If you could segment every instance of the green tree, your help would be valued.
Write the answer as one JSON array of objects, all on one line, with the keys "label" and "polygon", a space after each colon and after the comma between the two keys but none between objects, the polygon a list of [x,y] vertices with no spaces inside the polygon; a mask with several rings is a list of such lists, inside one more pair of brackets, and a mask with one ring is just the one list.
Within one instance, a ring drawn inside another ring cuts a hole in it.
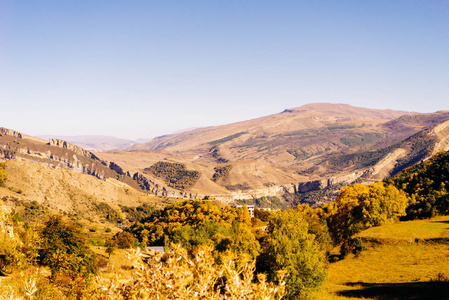
[{"label": "green tree", "polygon": [[316,288],[323,283],[326,277],[326,259],[325,254],[318,243],[315,239],[315,235],[309,233],[309,226],[303,215],[296,210],[291,209],[272,213],[268,229],[268,238],[266,242],[264,252],[261,257],[264,261],[268,276],[271,281],[280,282],[279,271],[285,271],[286,275],[285,279],[287,292],[286,299],[296,299],[305,295],[308,290]]},{"label": "green tree", "polygon": [[393,177],[385,179],[386,183],[395,185],[399,189],[403,190],[413,199],[413,203],[407,208],[407,216],[403,219],[429,218],[435,215],[445,215],[449,214],[449,194],[447,188],[449,185],[449,151],[436,153],[432,158],[407,169]]},{"label": "green tree", "polygon": [[239,256],[244,255],[248,255],[251,259],[255,259],[259,254],[260,250],[260,246],[254,235],[251,231],[251,228],[244,224],[234,220],[232,228],[234,238],[233,239],[232,251]]},{"label": "green tree", "polygon": [[319,208],[312,209],[308,204],[300,204],[297,209],[298,211],[306,221],[308,224],[308,233],[315,235],[315,239],[323,250],[330,251],[332,247],[331,239],[328,228],[326,220],[321,215],[321,209]]},{"label": "green tree", "polygon": [[96,273],[95,261],[93,252],[89,249],[86,238],[81,232],[80,226],[64,221],[61,216],[51,216],[46,222],[40,233],[41,239],[41,247],[39,251],[40,264],[50,267],[52,271],[52,276],[58,272],[62,272],[68,274],[73,277]]}]

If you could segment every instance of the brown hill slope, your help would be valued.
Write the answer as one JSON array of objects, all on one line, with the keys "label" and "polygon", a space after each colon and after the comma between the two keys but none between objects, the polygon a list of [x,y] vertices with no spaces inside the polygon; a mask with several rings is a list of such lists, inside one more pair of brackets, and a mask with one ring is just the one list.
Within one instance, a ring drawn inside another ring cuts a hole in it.
[{"label": "brown hill slope", "polygon": [[[135,206],[145,203],[158,207],[163,206],[169,199],[147,195],[148,191],[142,188],[129,172],[124,172],[121,167],[111,161],[106,161],[91,152],[62,140],[54,139],[47,141],[4,128],[0,128],[0,162],[6,161],[6,170],[7,176],[6,187],[0,187],[0,198],[8,199],[14,203],[35,201],[50,211],[81,215],[90,218],[104,216],[106,209],[118,209],[118,205]],[[169,191],[161,189],[161,194],[167,195]]]},{"label": "brown hill slope", "polygon": [[29,136],[16,131],[4,128],[0,128],[0,159],[15,159],[31,161],[44,165],[56,168],[65,168],[72,169],[78,172],[89,174],[101,179],[111,177],[115,178],[118,175],[124,175],[123,171],[113,163],[101,160],[94,154],[82,148],[59,139],[51,139],[47,141]]},{"label": "brown hill slope", "polygon": [[113,209],[120,211],[118,204],[132,207],[147,203],[156,207],[163,207],[168,200],[163,198],[147,195],[134,189],[126,184],[115,179],[109,178],[105,180],[100,180],[92,176],[76,172],[72,170],[59,168],[57,169],[40,165],[36,163],[22,160],[10,160],[6,162],[7,183],[5,188],[0,187],[0,198],[6,197],[16,199],[20,201],[36,201],[45,208],[55,212],[73,214],[77,214],[86,218],[94,218],[105,217],[103,208],[108,206]]},{"label": "brown hill slope", "polygon": [[291,109],[287,109],[281,113],[246,121],[221,126],[202,128],[182,133],[162,136],[143,144],[137,144],[126,150],[163,149],[181,151],[211,145],[220,145],[226,143],[233,144],[253,138],[265,139],[274,137],[278,134],[286,134],[291,133],[293,136],[297,131],[315,129],[334,125],[343,126],[347,123],[353,123],[359,121],[362,125],[364,120],[369,123],[364,125],[383,123],[386,121],[411,113],[402,111],[382,110],[367,109],[355,107],[345,104],[335,104],[318,103],[305,105],[301,107]]},{"label": "brown hill slope", "polygon": [[16,160],[33,162],[40,165],[48,167],[67,169],[94,176],[101,180],[116,179],[124,183],[137,190],[162,196],[188,197],[189,195],[180,192],[148,179],[142,178],[142,174],[126,172],[117,164],[112,161],[101,159],[95,154],[80,147],[59,139],[51,139],[48,141],[23,134],[16,131],[4,128],[0,128],[0,162],[3,160]]},{"label": "brown hill slope", "polygon": [[[103,158],[115,161],[126,169],[141,170],[161,160],[185,163],[190,169],[202,172],[200,179],[191,190],[202,194],[230,193],[237,190],[242,190],[254,195],[256,190],[267,190],[274,186],[296,184],[301,190],[314,189],[342,181],[362,180],[370,181],[397,171],[425,157],[439,147],[443,149],[446,131],[431,135],[432,127],[449,120],[449,112],[439,112],[431,114],[419,114],[400,111],[365,109],[342,104],[329,104],[319,103],[286,110],[281,113],[247,121],[222,126],[203,128],[177,134],[162,136],[144,144],[139,144],[121,152],[101,154]],[[215,182],[212,179],[215,167],[227,164],[233,166],[226,175]]]}]

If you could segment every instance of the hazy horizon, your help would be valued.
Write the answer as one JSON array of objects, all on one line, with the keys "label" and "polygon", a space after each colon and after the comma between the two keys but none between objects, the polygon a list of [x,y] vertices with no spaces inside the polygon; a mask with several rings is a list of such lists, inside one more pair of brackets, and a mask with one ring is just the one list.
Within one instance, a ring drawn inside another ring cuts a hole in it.
[{"label": "hazy horizon", "polygon": [[449,72],[449,1],[316,1],[312,2],[290,1],[228,1],[224,2],[180,1],[161,2],[153,1],[80,1],[74,2],[45,0],[33,2],[0,1],[0,104],[3,112],[1,126],[17,130],[32,135],[104,135],[127,139],[150,138],[191,128],[222,125],[269,115],[314,102],[343,103],[366,108],[427,112],[449,109]]}]

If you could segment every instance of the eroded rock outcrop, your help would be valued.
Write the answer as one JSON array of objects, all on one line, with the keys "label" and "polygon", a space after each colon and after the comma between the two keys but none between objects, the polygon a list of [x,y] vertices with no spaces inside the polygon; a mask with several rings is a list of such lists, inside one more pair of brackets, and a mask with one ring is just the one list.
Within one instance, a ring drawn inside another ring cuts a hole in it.
[{"label": "eroded rock outcrop", "polygon": [[116,172],[118,173],[116,174],[122,175],[128,175],[129,177],[129,172],[125,173],[121,167],[115,163],[111,161],[110,163],[109,161],[109,168],[115,171]]},{"label": "eroded rock outcrop", "polygon": [[14,130],[9,129],[2,127],[0,127],[0,134],[8,136],[16,137],[18,138],[22,138],[22,134],[21,133]]},{"label": "eroded rock outcrop", "polygon": [[106,166],[107,164],[106,162],[99,159],[95,154],[80,147],[72,144],[66,141],[59,139],[49,139],[49,141],[48,145],[63,148],[71,151],[77,154],[100,161],[102,164]]}]

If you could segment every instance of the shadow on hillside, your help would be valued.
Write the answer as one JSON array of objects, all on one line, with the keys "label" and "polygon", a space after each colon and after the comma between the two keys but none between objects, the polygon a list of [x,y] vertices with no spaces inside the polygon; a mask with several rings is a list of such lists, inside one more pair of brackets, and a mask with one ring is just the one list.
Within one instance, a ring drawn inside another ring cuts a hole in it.
[{"label": "shadow on hillside", "polygon": [[449,224],[449,220],[436,220],[438,221],[435,220],[430,222],[433,223],[440,223]]},{"label": "shadow on hillside", "polygon": [[372,298],[380,300],[401,299],[430,299],[449,299],[449,282],[424,282],[402,283],[386,283],[382,284],[372,283],[360,283],[348,283],[345,285],[358,287],[360,289],[354,290],[350,290],[337,292],[338,295],[346,297],[359,298]]}]

